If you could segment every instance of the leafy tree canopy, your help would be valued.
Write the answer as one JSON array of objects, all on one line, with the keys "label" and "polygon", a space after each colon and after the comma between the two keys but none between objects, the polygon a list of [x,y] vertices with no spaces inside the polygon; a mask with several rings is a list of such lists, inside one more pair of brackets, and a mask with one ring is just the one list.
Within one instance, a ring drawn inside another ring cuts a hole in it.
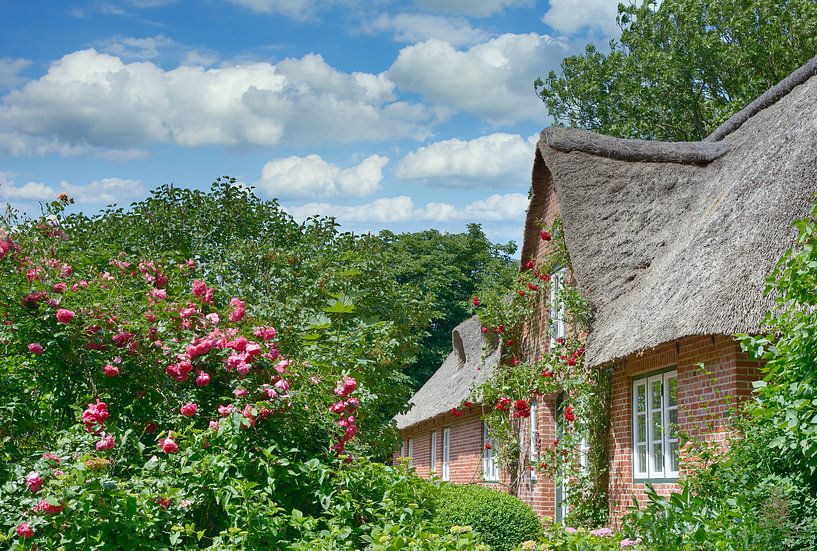
[{"label": "leafy tree canopy", "polygon": [[619,5],[618,23],[622,30],[620,38],[610,42],[610,51],[605,53],[588,43],[584,54],[567,57],[561,64],[561,74],[551,71],[547,78],[535,80],[535,88],[556,123],[621,137],[670,141],[693,141],[702,139],[733,114],[817,53],[817,3],[813,0],[665,0],[659,4],[654,0],[645,0],[639,5]]},{"label": "leafy tree canopy", "polygon": [[479,288],[495,286],[508,287],[515,278],[519,267],[510,257],[516,250],[516,243],[494,244],[487,238],[479,224],[469,224],[466,233],[454,234],[442,233],[436,230],[399,234],[384,231],[379,235],[388,245],[389,267],[396,281],[402,285],[418,289],[433,306],[430,313],[432,319],[428,330],[421,342],[417,357],[410,371],[414,387],[418,388],[431,376],[451,350],[451,332],[454,327],[471,315],[470,300]]}]

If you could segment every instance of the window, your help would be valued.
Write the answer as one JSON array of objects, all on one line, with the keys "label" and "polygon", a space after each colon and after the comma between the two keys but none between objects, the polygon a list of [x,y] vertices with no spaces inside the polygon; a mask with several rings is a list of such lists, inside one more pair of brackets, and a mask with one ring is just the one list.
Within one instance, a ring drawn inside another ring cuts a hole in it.
[{"label": "window", "polygon": [[401,459],[402,458],[406,457],[406,444],[404,440],[401,444],[400,455]]},{"label": "window", "polygon": [[437,457],[437,430],[431,433],[429,472],[436,473],[436,469],[437,465],[436,461]]},{"label": "window", "polygon": [[677,397],[678,393],[677,370],[666,372],[633,380],[633,479],[670,479],[678,477],[678,436],[677,432],[678,408]]},{"label": "window", "polygon": [[407,448],[407,452],[409,460],[409,466],[413,466],[413,439],[409,439],[408,442]]},{"label": "window", "polygon": [[[538,419],[538,402],[532,400],[530,404],[529,431],[528,437],[529,443],[529,459],[532,466],[535,466],[539,458],[539,442]],[[536,470],[534,468],[530,473],[531,480],[536,480],[537,476]]]},{"label": "window", "polygon": [[497,460],[497,445],[495,440],[490,437],[487,424],[483,423],[484,428],[483,433],[483,477],[485,481],[492,482],[499,482],[499,468]]},{"label": "window", "polygon": [[550,274],[550,310],[549,315],[550,349],[555,348],[557,339],[566,337],[567,333],[567,323],[565,317],[565,308],[560,296],[565,284],[566,274],[566,268],[561,268]]},{"label": "window", "polygon": [[443,446],[442,469],[442,480],[447,481],[449,480],[449,468],[450,452],[451,428],[444,428],[443,433]]}]

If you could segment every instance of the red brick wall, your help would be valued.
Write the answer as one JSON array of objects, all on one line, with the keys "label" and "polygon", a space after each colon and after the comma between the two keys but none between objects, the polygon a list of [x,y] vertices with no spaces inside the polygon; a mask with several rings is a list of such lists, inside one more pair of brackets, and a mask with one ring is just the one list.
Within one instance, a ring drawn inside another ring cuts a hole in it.
[{"label": "red brick wall", "polygon": [[[554,518],[555,514],[555,488],[553,479],[539,474],[532,480],[530,469],[521,469],[518,490],[518,496],[532,507],[539,515]],[[556,397],[552,395],[537,397],[537,412],[539,437],[538,444],[540,450],[552,444],[556,437],[555,429]],[[530,441],[529,434],[530,423],[527,419],[522,425],[520,440],[522,457],[527,460],[529,456]]]},{"label": "red brick wall", "polygon": [[[549,342],[548,330],[549,304],[550,295],[547,290],[547,285],[543,285],[537,295],[537,306],[534,314],[526,324],[523,340],[524,353],[527,358],[535,358],[541,354],[548,348]],[[552,180],[549,173],[545,185],[545,189],[537,192],[544,193],[545,198],[541,214],[536,214],[550,227],[559,215],[559,206]],[[531,249],[535,251],[534,260],[536,264],[540,264],[549,252],[549,242],[539,239],[537,234],[535,245]]]},{"label": "red brick wall", "polygon": [[[450,440],[449,481],[457,483],[482,483],[484,439],[480,407],[471,407],[462,416],[456,417],[448,413],[441,415],[436,418],[411,427],[401,432],[404,448],[408,450],[408,440],[413,438],[413,465],[417,474],[424,478],[429,478],[431,467],[431,433],[437,432],[436,468],[438,477],[442,477],[443,437],[443,428],[451,428]],[[401,456],[399,448],[394,454],[395,461]]]},{"label": "red brick wall", "polygon": [[[646,500],[644,483],[634,483],[632,474],[632,379],[636,376],[677,365],[678,383],[678,423],[680,430],[707,441],[723,442],[731,426],[730,408],[739,400],[751,394],[751,381],[759,378],[759,363],[746,358],[735,340],[727,336],[694,336],[659,346],[640,355],[633,355],[618,364],[613,377],[610,452],[610,509],[612,522],[616,525],[632,503],[632,495],[642,502]],[[659,494],[666,495],[679,489],[676,483],[652,483]],[[702,361],[704,369],[697,367]]]}]

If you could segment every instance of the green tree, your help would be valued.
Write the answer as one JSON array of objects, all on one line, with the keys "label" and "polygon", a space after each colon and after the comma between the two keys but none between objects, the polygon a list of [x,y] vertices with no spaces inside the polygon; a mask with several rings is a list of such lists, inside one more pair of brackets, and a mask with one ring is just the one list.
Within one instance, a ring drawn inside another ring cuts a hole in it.
[{"label": "green tree", "polygon": [[414,387],[418,388],[431,376],[451,350],[451,330],[471,315],[471,300],[479,288],[511,285],[518,271],[518,265],[510,258],[516,250],[516,243],[493,244],[486,236],[479,224],[469,224],[465,233],[452,234],[429,230],[411,233],[395,234],[387,231],[381,232],[380,236],[388,246],[389,267],[391,275],[399,284],[418,289],[430,305],[431,322],[421,342],[416,360],[409,370]]},{"label": "green tree", "polygon": [[536,91],[557,123],[619,137],[673,141],[693,141],[702,139],[729,117],[771,86],[777,83],[817,53],[817,3],[813,0],[664,0],[660,5],[654,0],[645,0],[639,5],[619,5],[618,23],[622,31],[619,39],[611,41],[609,54],[599,51],[594,44],[587,44],[584,54],[567,57],[561,64],[561,74],[551,71],[547,78],[535,80]]}]

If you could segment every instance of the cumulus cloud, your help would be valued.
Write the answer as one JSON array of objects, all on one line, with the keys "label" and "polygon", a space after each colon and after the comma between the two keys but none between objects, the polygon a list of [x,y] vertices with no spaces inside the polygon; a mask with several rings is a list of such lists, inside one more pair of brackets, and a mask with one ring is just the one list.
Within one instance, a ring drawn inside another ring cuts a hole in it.
[{"label": "cumulus cloud", "polygon": [[423,138],[429,134],[424,125],[432,115],[424,106],[394,99],[395,84],[385,74],[343,73],[328,65],[321,56],[312,54],[298,59],[286,59],[275,65],[267,63],[249,63],[217,68],[183,66],[167,71],[150,62],[125,63],[121,58],[89,49],[69,54],[52,64],[45,75],[4,96],[0,102],[0,152],[16,155],[54,151],[66,155],[113,149],[127,150],[154,143],[172,143],[188,147],[208,145],[269,146],[277,143],[284,137],[293,144],[345,143],[403,137]]},{"label": "cumulus cloud", "polygon": [[14,174],[10,172],[0,172],[0,200],[12,202],[28,202],[41,201],[45,202],[55,200],[59,193],[65,192],[80,205],[103,205],[127,202],[144,198],[147,192],[142,181],[134,179],[108,178],[93,181],[87,184],[79,185],[64,181],[60,182],[57,186],[53,186],[37,182],[29,182],[18,186],[14,180]]},{"label": "cumulus cloud", "polygon": [[550,0],[548,9],[542,17],[543,22],[558,32],[570,34],[585,28],[596,28],[607,36],[615,36],[619,30],[616,22],[617,8],[621,0],[584,0],[580,2],[573,0]]},{"label": "cumulus cloud", "polygon": [[495,124],[511,123],[526,119],[541,121],[546,117],[546,111],[540,100],[533,94],[532,84],[535,79],[558,67],[560,62],[569,51],[568,43],[550,36],[532,34],[505,34],[463,50],[458,50],[448,42],[434,39],[403,48],[387,74],[403,89],[418,92],[427,100],[454,110],[471,112]]},{"label": "cumulus cloud", "polygon": [[467,141],[454,139],[435,142],[407,154],[399,163],[396,169],[396,176],[401,179],[419,181],[423,183],[447,186],[470,185],[477,183],[499,185],[518,185],[530,177],[531,167],[536,136],[527,139],[515,134],[495,133]]},{"label": "cumulus cloud", "polygon": [[511,193],[492,195],[485,199],[472,202],[460,207],[445,202],[430,202],[422,207],[415,207],[414,201],[409,196],[400,196],[378,199],[369,203],[348,206],[325,203],[311,203],[298,207],[289,207],[285,209],[296,218],[301,220],[314,215],[332,216],[343,222],[393,223],[413,221],[451,222],[456,221],[473,221],[478,222],[511,220],[522,221],[528,204],[528,197],[523,194]]},{"label": "cumulus cloud", "polygon": [[177,42],[161,34],[151,37],[138,38],[134,37],[115,37],[108,40],[104,46],[105,52],[119,57],[126,60],[148,60],[160,57],[165,50],[178,47]]},{"label": "cumulus cloud", "polygon": [[429,10],[459,13],[470,16],[483,17],[503,10],[507,7],[529,6],[533,4],[533,0],[415,0],[415,5]]},{"label": "cumulus cloud", "polygon": [[25,82],[25,78],[19,73],[31,65],[31,61],[23,59],[0,58],[0,90],[5,89],[10,89],[18,86]]},{"label": "cumulus cloud", "polygon": [[375,19],[363,24],[363,30],[370,34],[379,33],[391,33],[395,42],[413,43],[435,38],[447,41],[456,46],[473,44],[487,39],[489,34],[483,30],[472,27],[466,19],[415,13],[401,13],[396,15],[382,14]]},{"label": "cumulus cloud", "polygon": [[369,156],[356,166],[345,169],[324,161],[318,154],[301,157],[293,156],[268,162],[262,169],[261,177],[254,185],[268,196],[288,199],[297,198],[358,197],[369,195],[380,189],[380,183],[383,177],[382,170],[389,161],[388,157],[377,155]]}]

